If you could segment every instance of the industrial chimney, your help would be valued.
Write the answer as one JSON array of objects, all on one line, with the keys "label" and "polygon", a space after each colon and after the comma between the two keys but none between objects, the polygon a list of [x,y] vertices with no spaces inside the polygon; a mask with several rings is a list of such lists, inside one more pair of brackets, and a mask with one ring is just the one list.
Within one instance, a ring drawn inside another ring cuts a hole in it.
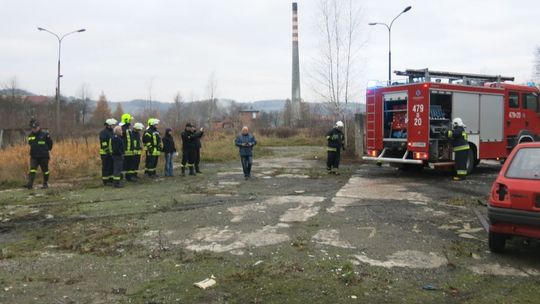
[{"label": "industrial chimney", "polygon": [[291,107],[291,123],[296,126],[300,120],[301,105],[300,76],[299,66],[298,29],[298,7],[296,2],[293,2],[292,5],[292,84]]}]

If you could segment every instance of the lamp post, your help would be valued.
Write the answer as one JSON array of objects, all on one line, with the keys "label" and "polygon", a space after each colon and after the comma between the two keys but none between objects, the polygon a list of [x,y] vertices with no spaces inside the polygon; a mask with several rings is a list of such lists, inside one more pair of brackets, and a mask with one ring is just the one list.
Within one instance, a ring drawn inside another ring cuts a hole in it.
[{"label": "lamp post", "polygon": [[388,60],[388,85],[392,84],[391,83],[391,29],[393,24],[396,19],[404,13],[408,11],[413,7],[411,6],[407,6],[406,8],[393,19],[389,25],[385,23],[375,22],[369,23],[370,26],[379,25],[381,25],[385,26],[388,30],[389,43]]},{"label": "lamp post", "polygon": [[57,76],[56,99],[56,132],[59,132],[60,128],[60,78],[62,77],[60,68],[61,50],[61,44],[63,39],[67,36],[75,33],[82,32],[86,31],[86,29],[81,29],[67,33],[60,37],[60,36],[53,32],[41,27],[36,28],[40,31],[44,31],[49,33],[53,35],[57,38],[58,42],[58,64]]}]

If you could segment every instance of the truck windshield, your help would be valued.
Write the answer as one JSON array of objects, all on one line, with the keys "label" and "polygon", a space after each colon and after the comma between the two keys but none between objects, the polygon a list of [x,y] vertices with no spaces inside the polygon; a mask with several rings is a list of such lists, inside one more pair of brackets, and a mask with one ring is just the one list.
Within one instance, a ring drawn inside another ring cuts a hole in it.
[{"label": "truck windshield", "polygon": [[506,173],[506,178],[529,179],[533,179],[540,180],[540,148],[521,148],[515,155]]}]

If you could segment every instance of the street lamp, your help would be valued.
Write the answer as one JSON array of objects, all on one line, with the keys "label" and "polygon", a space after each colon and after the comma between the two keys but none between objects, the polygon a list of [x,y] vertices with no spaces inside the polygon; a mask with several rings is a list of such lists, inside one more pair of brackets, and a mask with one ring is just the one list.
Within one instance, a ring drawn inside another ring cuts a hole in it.
[{"label": "street lamp", "polygon": [[383,25],[388,29],[389,37],[389,42],[388,63],[388,85],[391,85],[391,29],[393,24],[396,19],[404,13],[408,11],[413,7],[411,6],[407,6],[406,8],[393,19],[389,25],[385,23],[375,22],[369,23],[370,26],[379,25]]},{"label": "street lamp", "polygon": [[56,132],[59,132],[60,128],[60,79],[62,76],[60,70],[61,47],[61,43],[63,39],[67,36],[75,33],[82,32],[86,31],[86,29],[81,29],[67,33],[60,37],[60,36],[53,32],[41,27],[36,28],[40,31],[44,31],[49,33],[53,35],[57,38],[58,42],[58,64],[57,77],[56,100]]}]

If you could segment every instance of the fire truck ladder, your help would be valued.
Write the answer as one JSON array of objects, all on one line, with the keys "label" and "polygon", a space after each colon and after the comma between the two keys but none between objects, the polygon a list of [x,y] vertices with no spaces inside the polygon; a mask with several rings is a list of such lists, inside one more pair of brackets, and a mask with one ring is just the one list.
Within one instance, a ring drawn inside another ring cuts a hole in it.
[{"label": "fire truck ladder", "polygon": [[498,75],[487,75],[479,74],[461,73],[438,71],[431,71],[427,69],[408,69],[404,71],[395,71],[395,74],[399,76],[409,76],[409,82],[412,83],[417,82],[422,79],[426,82],[431,82],[433,78],[437,78],[448,79],[449,83],[452,83],[456,81],[462,81],[463,84],[470,85],[476,85],[474,84],[483,85],[487,82],[495,82],[498,84],[504,81],[514,81],[514,77],[509,77]]}]

